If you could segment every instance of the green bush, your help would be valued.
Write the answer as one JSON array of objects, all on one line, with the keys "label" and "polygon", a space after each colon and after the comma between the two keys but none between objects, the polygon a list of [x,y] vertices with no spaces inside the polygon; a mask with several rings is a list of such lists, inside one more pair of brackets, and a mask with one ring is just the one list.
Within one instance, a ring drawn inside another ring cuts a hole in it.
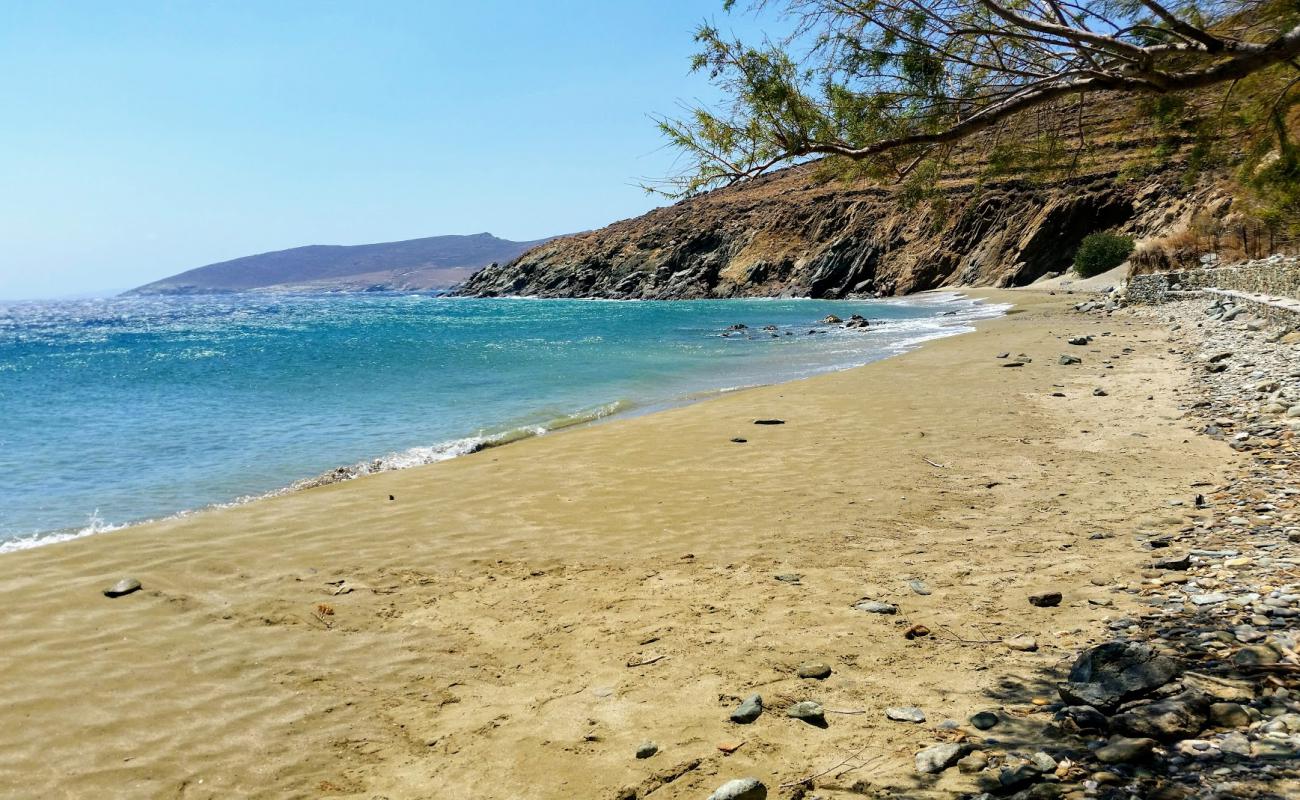
[{"label": "green bush", "polygon": [[1124,262],[1134,249],[1134,242],[1131,238],[1103,232],[1090,234],[1084,238],[1075,256],[1074,263],[1075,271],[1083,278],[1091,277],[1115,268]]}]

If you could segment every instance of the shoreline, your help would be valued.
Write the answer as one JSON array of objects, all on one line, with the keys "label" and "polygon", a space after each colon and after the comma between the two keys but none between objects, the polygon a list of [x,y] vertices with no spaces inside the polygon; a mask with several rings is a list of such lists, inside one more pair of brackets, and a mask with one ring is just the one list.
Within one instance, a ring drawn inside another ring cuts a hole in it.
[{"label": "shoreline", "polygon": [[[1165,357],[1157,324],[1073,316],[1067,298],[996,290],[974,294],[1016,302],[1017,312],[864,367],[719,396],[712,400],[435,464],[6,556],[10,571],[0,586],[14,695],[0,733],[0,792],[249,795],[559,797],[701,797],[731,777],[758,776],[771,787],[822,771],[868,744],[872,759],[817,789],[850,794],[855,783],[912,797],[948,796],[971,779],[956,772],[917,780],[911,754],[933,741],[939,723],[994,706],[1010,715],[999,737],[1013,740],[1045,669],[1137,606],[1115,587],[1140,579],[1130,532],[1167,530],[1183,521],[1166,503],[1233,464],[1222,445],[1186,435],[1175,394],[1186,376]],[[750,727],[727,722],[735,703],[757,690],[768,710]],[[815,699],[829,711],[824,729],[786,717],[788,706]],[[145,589],[111,601],[98,592],[128,574]],[[1034,653],[975,643],[1017,635],[1037,637]],[[924,724],[889,722],[884,708],[923,707]],[[1034,608],[1024,598],[1050,588],[1065,593],[1059,608]],[[796,668],[814,660],[832,668],[829,679],[800,679]],[[854,608],[864,598],[895,605],[896,615],[874,615]],[[1095,348],[1069,348],[1066,336],[1097,332]],[[1033,355],[1020,369],[1003,368],[1002,351]],[[1087,354],[1084,369],[1056,364],[1065,351]],[[649,761],[632,757],[646,738],[660,747]],[[933,634],[909,639],[903,631],[922,622]],[[754,426],[757,418],[783,418],[783,426]]]},{"label": "shoreline", "polygon": [[[1012,305],[1000,304],[991,310],[995,316],[965,320],[895,345],[893,351],[869,361],[819,369],[797,377],[779,377],[772,381],[694,391],[678,397],[640,403],[622,398],[576,410],[571,414],[542,423],[473,434],[390,452],[384,455],[335,466],[313,475],[296,479],[280,487],[157,516],[122,522],[104,522],[95,510],[85,526],[33,532],[0,541],[0,557],[16,552],[44,547],[144,525],[154,524],[263,501],[271,498],[393,471],[423,467],[530,439],[615,420],[650,414],[706,401],[733,392],[792,383],[821,375],[859,368],[878,361],[905,354],[931,341],[972,332],[979,321],[1004,315]],[[896,298],[866,299],[862,302],[897,302],[901,304],[933,298],[938,302],[969,302],[968,311],[983,307],[983,301],[959,290],[936,289]],[[689,302],[694,301],[612,300],[609,302]],[[961,327],[961,331],[943,332],[948,327]],[[548,299],[527,297],[515,298],[505,297],[492,299]],[[604,302],[601,298],[571,298]],[[744,298],[782,300],[790,298]]]}]

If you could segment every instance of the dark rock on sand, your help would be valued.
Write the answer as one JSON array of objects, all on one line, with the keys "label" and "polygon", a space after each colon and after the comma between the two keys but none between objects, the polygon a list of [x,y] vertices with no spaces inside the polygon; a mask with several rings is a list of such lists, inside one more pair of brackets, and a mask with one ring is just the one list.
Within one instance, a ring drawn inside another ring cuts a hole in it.
[{"label": "dark rock on sand", "polygon": [[655,755],[659,749],[656,743],[648,741],[638,746],[635,755],[637,759],[646,759]]},{"label": "dark rock on sand", "polygon": [[761,695],[757,694],[753,694],[744,701],[731,713],[730,717],[731,721],[740,724],[748,724],[754,722],[761,714],[763,710],[763,704]]},{"label": "dark rock on sand", "polygon": [[1000,720],[996,713],[989,711],[983,711],[972,715],[969,719],[970,724],[979,730],[988,730],[996,726]]},{"label": "dark rock on sand", "polygon": [[1059,605],[1062,599],[1062,593],[1055,591],[1050,591],[1031,595],[1028,598],[1031,605],[1038,607],[1054,607]]},{"label": "dark rock on sand", "polygon": [[132,593],[141,589],[142,585],[139,581],[133,578],[124,578],[102,591],[106,597],[113,598],[124,596]]},{"label": "dark rock on sand", "polygon": [[1103,710],[1112,709],[1121,702],[1139,697],[1163,686],[1175,678],[1179,671],[1178,665],[1170,658],[1160,654],[1150,646],[1135,642],[1114,641],[1085,650],[1075,662],[1065,683],[1060,688],[1061,697],[1072,705],[1087,705]]},{"label": "dark rock on sand", "polygon": [[1081,364],[1082,360],[1075,356],[1062,354],[1059,359],[1059,365],[1072,365]]},{"label": "dark rock on sand", "polygon": [[781,419],[756,419],[753,424],[758,425],[781,425],[785,424],[785,421]]}]

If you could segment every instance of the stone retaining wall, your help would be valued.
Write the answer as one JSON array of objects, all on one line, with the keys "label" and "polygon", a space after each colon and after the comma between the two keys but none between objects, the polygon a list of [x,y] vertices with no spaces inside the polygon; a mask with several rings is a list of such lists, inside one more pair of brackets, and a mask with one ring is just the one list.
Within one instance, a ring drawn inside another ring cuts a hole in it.
[{"label": "stone retaining wall", "polygon": [[1163,302],[1171,291],[1193,291],[1211,288],[1300,299],[1300,257],[1275,255],[1266,259],[1256,260],[1220,267],[1209,267],[1173,272],[1138,275],[1129,277],[1126,294],[1128,302],[1134,304],[1147,304]]}]

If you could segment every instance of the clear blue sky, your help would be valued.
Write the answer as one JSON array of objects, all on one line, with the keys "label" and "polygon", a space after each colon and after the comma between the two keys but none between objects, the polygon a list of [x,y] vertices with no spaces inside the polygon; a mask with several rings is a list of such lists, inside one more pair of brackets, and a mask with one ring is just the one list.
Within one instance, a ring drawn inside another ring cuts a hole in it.
[{"label": "clear blue sky", "polygon": [[713,97],[703,76],[689,74],[693,27],[708,17],[744,35],[759,27],[754,18],[724,14],[715,0],[621,0],[360,2],[108,1],[69,2],[8,0],[0,5],[0,102],[6,110],[0,140],[0,298],[49,297],[123,289],[209,262],[312,243],[351,244],[485,230],[510,239],[529,239],[601,226],[663,203],[635,186],[637,178],[665,175],[673,162],[646,114],[674,111],[679,100]]}]

